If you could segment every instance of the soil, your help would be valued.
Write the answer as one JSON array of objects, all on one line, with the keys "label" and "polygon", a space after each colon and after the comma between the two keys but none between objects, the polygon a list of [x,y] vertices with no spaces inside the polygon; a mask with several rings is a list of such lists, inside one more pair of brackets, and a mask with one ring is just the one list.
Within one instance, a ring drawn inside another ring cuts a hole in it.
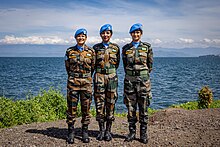
[{"label": "soil", "polygon": [[132,142],[124,142],[125,137],[128,132],[128,125],[126,117],[116,117],[116,119],[112,126],[113,140],[109,142],[103,141],[97,141],[96,137],[98,133],[98,124],[93,117],[89,126],[90,143],[82,143],[81,138],[81,124],[80,122],[81,118],[78,118],[75,125],[76,131],[75,143],[72,145],[66,144],[67,125],[65,120],[61,120],[53,122],[35,123],[17,126],[9,128],[0,129],[0,146],[29,146],[33,147],[38,146],[102,146],[127,146],[125,147],[136,146],[140,147],[143,146],[210,146],[220,146],[220,109],[187,110],[181,109],[171,108],[166,109],[156,113],[149,118],[148,131],[149,141],[147,145],[140,143],[138,139],[139,137],[139,123],[137,123],[137,133],[136,135],[137,139]]}]

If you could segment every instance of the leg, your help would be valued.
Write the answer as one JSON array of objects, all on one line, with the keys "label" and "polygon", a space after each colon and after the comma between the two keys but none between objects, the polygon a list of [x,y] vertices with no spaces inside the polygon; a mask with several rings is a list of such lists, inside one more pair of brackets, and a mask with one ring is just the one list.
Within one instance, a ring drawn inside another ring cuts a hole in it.
[{"label": "leg", "polygon": [[145,144],[147,144],[148,141],[147,130],[148,114],[148,105],[147,103],[148,99],[143,99],[138,102],[139,110],[140,126],[140,141]]},{"label": "leg", "polygon": [[92,100],[92,94],[90,90],[88,91],[81,91],[80,98],[81,104],[82,120],[81,119],[82,127],[82,140],[84,143],[88,143],[90,140],[88,134],[88,125],[90,122],[90,117],[91,119],[90,112],[90,107]]},{"label": "leg", "polygon": [[139,111],[139,115],[140,121],[139,119],[140,125],[140,141],[145,144],[147,144],[148,140],[147,132],[148,116],[148,108],[150,104],[149,98],[151,97],[150,88],[150,82],[149,80],[145,81],[142,78],[142,81],[140,85],[140,91],[138,93],[138,101]]},{"label": "leg", "polygon": [[[124,99],[125,99],[125,103],[129,103],[125,106],[127,106],[128,112],[128,117],[127,115],[129,126],[129,133],[126,138],[126,139],[124,140],[129,142],[134,140],[136,135],[136,126],[137,118],[136,113],[137,105],[136,101],[130,100],[128,100],[129,98],[125,96]],[[135,97],[135,95],[132,96]]]},{"label": "leg", "polygon": [[117,76],[116,74],[113,78],[109,78],[109,81],[107,85],[106,102],[106,122],[107,120],[106,127],[105,136],[105,140],[108,141],[112,140],[111,129],[112,123],[114,120],[115,119],[114,116],[115,103],[116,103],[118,95],[117,94],[118,79]]},{"label": "leg", "polygon": [[79,93],[76,91],[74,91],[71,89],[66,90],[68,91],[67,96],[67,106],[68,104],[67,116],[68,132],[67,141],[69,144],[73,144],[74,142],[74,126],[76,115],[77,110],[77,106],[79,98]]},{"label": "leg", "polygon": [[126,76],[124,82],[124,103],[126,106],[128,110],[128,115],[127,115],[129,126],[129,133],[126,138],[125,141],[133,141],[135,139],[136,133],[136,126],[137,118],[136,114],[137,104],[136,96],[134,84],[130,81],[128,76]]},{"label": "leg", "polygon": [[99,125],[99,129],[100,131],[96,139],[100,141],[104,139],[105,127],[104,129],[105,115],[105,86],[104,75],[96,73],[95,75],[94,84],[94,97],[96,108],[96,120],[98,121]]}]

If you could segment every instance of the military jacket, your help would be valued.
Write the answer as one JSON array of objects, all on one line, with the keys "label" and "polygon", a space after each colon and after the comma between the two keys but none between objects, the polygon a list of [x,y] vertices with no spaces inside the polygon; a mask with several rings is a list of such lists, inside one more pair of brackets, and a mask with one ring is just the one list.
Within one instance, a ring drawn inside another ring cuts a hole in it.
[{"label": "military jacket", "polygon": [[84,50],[82,52],[77,49],[77,46],[74,46],[67,49],[66,54],[66,58],[67,58],[65,62],[66,62],[66,69],[69,76],[77,77],[81,77],[85,76],[90,73],[91,75],[88,76],[91,76],[93,72],[94,71],[95,59],[95,53],[93,49],[85,45]]},{"label": "military jacket", "polygon": [[140,41],[140,45],[136,48],[131,44],[133,43],[126,44],[122,49],[122,56],[125,72],[129,70],[130,71],[139,71],[148,70],[146,71],[151,72],[152,68],[153,60],[153,54],[151,46],[149,43],[141,42]]},{"label": "military jacket", "polygon": [[96,61],[95,68],[98,69],[110,69],[114,68],[117,69],[119,65],[120,59],[120,49],[117,44],[111,43],[109,44],[108,48],[104,48],[106,47],[101,43],[99,43],[95,45],[94,44],[93,48],[95,51],[96,57]]}]

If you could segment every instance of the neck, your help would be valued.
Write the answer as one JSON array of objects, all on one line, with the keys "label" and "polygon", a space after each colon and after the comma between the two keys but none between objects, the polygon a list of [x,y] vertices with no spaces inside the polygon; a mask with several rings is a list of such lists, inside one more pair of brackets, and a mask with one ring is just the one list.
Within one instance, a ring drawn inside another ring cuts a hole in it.
[{"label": "neck", "polygon": [[102,41],[104,42],[101,43],[107,44],[111,43],[109,41],[107,42]]},{"label": "neck", "polygon": [[83,44],[77,44],[77,46],[83,47],[85,45]]},{"label": "neck", "polygon": [[137,43],[141,42],[139,41],[141,40],[132,40],[132,42]]}]

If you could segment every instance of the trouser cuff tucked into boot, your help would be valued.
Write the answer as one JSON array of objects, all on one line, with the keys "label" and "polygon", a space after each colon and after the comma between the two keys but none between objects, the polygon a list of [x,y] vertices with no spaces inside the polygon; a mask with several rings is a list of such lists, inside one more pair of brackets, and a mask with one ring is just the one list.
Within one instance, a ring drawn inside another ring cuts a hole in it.
[{"label": "trouser cuff tucked into boot", "polygon": [[112,121],[110,121],[108,120],[106,124],[105,138],[106,141],[111,141],[112,139],[111,131]]},{"label": "trouser cuff tucked into boot", "polygon": [[88,125],[87,124],[83,124],[82,129],[82,139],[83,143],[89,143],[90,140],[88,134]]},{"label": "trouser cuff tucked into boot", "polygon": [[143,142],[141,143],[147,144],[148,142],[147,128],[147,125],[141,125],[140,128],[140,142]]},{"label": "trouser cuff tucked into boot", "polygon": [[129,133],[126,137],[125,141],[128,142],[129,142],[133,141],[136,137],[136,125],[134,124],[130,125],[129,126]]},{"label": "trouser cuff tucked into boot", "polygon": [[105,121],[101,121],[97,122],[99,123],[99,129],[100,131],[97,137],[95,138],[100,141],[104,140],[105,131],[104,122]]},{"label": "trouser cuff tucked into boot", "polygon": [[74,128],[74,124],[72,123],[70,124],[68,124],[68,132],[67,139],[66,140],[68,144],[73,144],[74,142],[74,132],[75,134]]}]

